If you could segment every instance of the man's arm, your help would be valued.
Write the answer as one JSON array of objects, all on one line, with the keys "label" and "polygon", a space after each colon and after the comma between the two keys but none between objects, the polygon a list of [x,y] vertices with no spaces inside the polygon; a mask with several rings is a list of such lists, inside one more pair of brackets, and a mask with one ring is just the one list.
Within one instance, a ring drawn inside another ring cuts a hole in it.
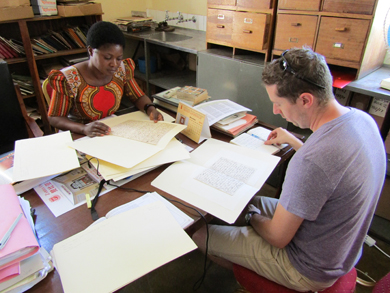
[{"label": "man's arm", "polygon": [[303,221],[303,219],[285,210],[283,206],[279,203],[276,208],[275,213],[272,219],[270,219],[259,214],[253,214],[250,220],[250,224],[259,235],[272,245],[279,248],[283,248],[289,243],[296,233]]}]

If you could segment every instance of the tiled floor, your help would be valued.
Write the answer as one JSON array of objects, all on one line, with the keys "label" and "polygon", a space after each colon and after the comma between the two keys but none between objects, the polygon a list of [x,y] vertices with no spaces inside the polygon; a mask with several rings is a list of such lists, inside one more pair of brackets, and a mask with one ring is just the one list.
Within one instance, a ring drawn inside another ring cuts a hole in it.
[{"label": "tiled floor", "polygon": [[[188,292],[207,293],[232,293],[239,288],[232,272],[220,267],[209,261],[207,263],[207,273],[201,286],[195,290],[197,280],[202,277],[204,264],[204,256],[197,250],[183,256],[137,280],[117,292],[124,293],[184,293]],[[369,247],[364,244],[363,254],[361,259],[356,267],[376,280],[378,280],[390,271],[390,259],[385,256],[374,247]],[[269,185],[265,185],[259,192],[260,195],[273,196],[275,189]],[[377,239],[376,245],[390,255],[390,244]],[[368,293],[373,290],[357,284],[356,293]],[[359,273],[358,276],[365,277]]]}]

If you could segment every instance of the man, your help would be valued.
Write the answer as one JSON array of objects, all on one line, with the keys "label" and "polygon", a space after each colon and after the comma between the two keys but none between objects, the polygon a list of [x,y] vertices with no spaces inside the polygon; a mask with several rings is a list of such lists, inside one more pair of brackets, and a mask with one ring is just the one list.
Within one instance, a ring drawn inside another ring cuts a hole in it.
[{"label": "man", "polygon": [[[301,128],[309,128],[314,132],[304,144],[287,131],[281,128],[272,131],[266,144],[274,144],[289,143],[296,151],[288,166],[280,200],[255,196],[244,215],[248,226],[209,226],[210,235],[208,246],[210,258],[228,268],[232,268],[232,263],[236,263],[252,270],[265,277],[286,287],[299,291],[319,291],[331,286],[337,279],[351,270],[357,261],[379,197],[385,176],[385,155],[384,146],[377,126],[370,116],[359,110],[342,106],[336,100],[332,92],[332,78],[324,57],[307,48],[285,51],[280,58],[271,62],[265,67],[262,78],[273,107],[274,114],[279,114],[288,121]],[[204,227],[194,234],[193,238],[202,252],[206,250],[206,228]],[[239,217],[237,224],[244,222]]]}]

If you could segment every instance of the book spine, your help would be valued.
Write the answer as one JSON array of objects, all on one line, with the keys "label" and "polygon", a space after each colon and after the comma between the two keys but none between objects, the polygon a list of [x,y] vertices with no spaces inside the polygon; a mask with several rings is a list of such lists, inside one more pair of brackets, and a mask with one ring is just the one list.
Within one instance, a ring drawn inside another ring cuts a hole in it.
[{"label": "book spine", "polygon": [[8,58],[19,57],[18,53],[14,49],[11,45],[10,45],[8,40],[0,36],[0,42],[3,46],[3,48],[12,56]]},{"label": "book spine", "polygon": [[68,38],[72,40],[72,41],[75,45],[75,48],[83,48],[81,44],[80,46],[80,43],[77,41],[69,30],[65,29],[64,32],[68,37]]},{"label": "book spine", "polygon": [[81,31],[79,27],[75,27],[73,28],[75,32],[81,40],[86,47],[87,40],[86,37],[82,31]]}]

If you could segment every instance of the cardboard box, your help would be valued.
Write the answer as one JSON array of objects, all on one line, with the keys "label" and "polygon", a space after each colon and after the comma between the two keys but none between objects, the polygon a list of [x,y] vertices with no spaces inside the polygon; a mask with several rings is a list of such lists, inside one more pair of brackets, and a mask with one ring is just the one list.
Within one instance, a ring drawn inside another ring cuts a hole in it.
[{"label": "cardboard box", "polygon": [[87,3],[89,4],[66,6],[68,5],[58,5],[57,7],[59,16],[69,17],[70,16],[80,16],[87,15],[102,14],[102,7],[100,3]]},{"label": "cardboard box", "polygon": [[33,18],[34,14],[31,6],[17,6],[19,7],[14,7],[0,8],[0,17],[1,21],[5,21],[10,20],[28,18]]},{"label": "cardboard box", "polygon": [[56,0],[31,0],[31,5],[34,6],[34,5],[37,6],[55,6],[57,5]]},{"label": "cardboard box", "polygon": [[[30,6],[30,1],[28,0],[1,0],[0,3],[0,8],[3,7],[9,7],[26,6]],[[3,20],[2,18],[1,20]]]},{"label": "cardboard box", "polygon": [[32,6],[34,14],[38,15],[42,15],[49,16],[56,15],[58,14],[57,7],[56,5],[34,5]]}]

